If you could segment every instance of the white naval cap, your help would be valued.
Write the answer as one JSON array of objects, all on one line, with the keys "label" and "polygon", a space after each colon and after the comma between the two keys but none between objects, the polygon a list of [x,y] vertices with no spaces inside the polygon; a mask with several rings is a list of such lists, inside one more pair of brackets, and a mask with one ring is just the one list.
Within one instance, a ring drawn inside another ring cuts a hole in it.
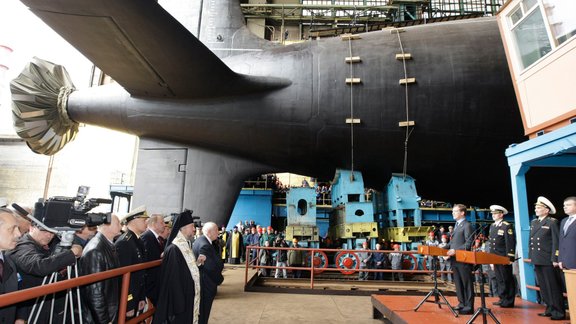
[{"label": "white naval cap", "polygon": [[535,205],[539,205],[547,208],[550,210],[550,214],[556,214],[556,210],[553,204],[546,198],[542,196],[539,196]]},{"label": "white naval cap", "polygon": [[508,210],[505,208],[499,205],[491,205],[489,208],[491,213],[502,213],[504,215],[508,214]]},{"label": "white naval cap", "polygon": [[144,205],[138,207],[134,209],[128,213],[119,217],[119,219],[122,224],[126,224],[132,220],[136,218],[149,218],[149,217],[146,211],[146,207]]}]

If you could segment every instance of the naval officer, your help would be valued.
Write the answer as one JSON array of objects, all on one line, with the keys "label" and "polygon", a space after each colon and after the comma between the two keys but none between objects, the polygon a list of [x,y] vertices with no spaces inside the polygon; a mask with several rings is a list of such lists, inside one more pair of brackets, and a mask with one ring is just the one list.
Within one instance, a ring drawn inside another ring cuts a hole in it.
[{"label": "naval officer", "polygon": [[[129,213],[123,216],[120,220],[122,224],[126,225],[127,231],[118,238],[115,244],[119,259],[120,267],[128,266],[145,262],[145,258],[146,254],[144,245],[139,238],[145,231],[147,227],[146,221],[149,217],[144,206],[140,206]],[[146,295],[146,289],[145,285],[146,279],[146,270],[142,270],[131,273],[130,277],[129,292],[127,299],[127,308],[126,319],[131,319],[137,316],[144,311]]]},{"label": "naval officer", "polygon": [[[490,227],[489,234],[490,252],[502,256],[507,256],[514,263],[515,255],[516,241],[512,224],[502,219],[508,213],[507,209],[498,205],[491,205],[490,210],[494,222]],[[497,283],[497,294],[500,300],[492,304],[505,308],[509,308],[514,307],[516,288],[515,279],[513,275],[512,263],[506,265],[502,264],[495,264],[493,267],[496,277]]]},{"label": "naval officer", "polygon": [[529,257],[534,267],[537,281],[540,287],[540,292],[542,299],[546,306],[545,312],[538,314],[540,316],[544,316],[549,317],[553,320],[563,320],[565,316],[564,302],[563,298],[561,278],[558,272],[558,255],[559,225],[557,220],[549,215],[557,213],[554,205],[546,198],[541,196],[536,200],[535,209],[536,219],[532,220],[530,227],[530,242]]}]

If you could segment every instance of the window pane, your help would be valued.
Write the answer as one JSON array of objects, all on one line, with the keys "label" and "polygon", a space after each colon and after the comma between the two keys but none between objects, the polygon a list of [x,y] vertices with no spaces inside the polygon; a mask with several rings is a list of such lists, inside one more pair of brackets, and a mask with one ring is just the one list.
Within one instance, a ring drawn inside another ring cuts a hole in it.
[{"label": "window pane", "polygon": [[533,7],[537,4],[537,0],[524,0],[523,3],[525,11],[526,12],[527,12]]},{"label": "window pane", "polygon": [[510,16],[510,17],[512,24],[513,25],[514,25],[521,19],[523,15],[522,16],[522,11],[520,7],[518,6]]},{"label": "window pane", "polygon": [[543,19],[540,10],[536,10],[513,29],[513,31],[517,45],[523,68],[527,67],[551,51],[551,45],[547,35]]},{"label": "window pane", "polygon": [[576,1],[572,0],[571,1],[563,0],[544,0],[544,6],[553,35],[559,44],[561,44],[576,34],[576,18],[574,18],[574,14],[576,11]]}]

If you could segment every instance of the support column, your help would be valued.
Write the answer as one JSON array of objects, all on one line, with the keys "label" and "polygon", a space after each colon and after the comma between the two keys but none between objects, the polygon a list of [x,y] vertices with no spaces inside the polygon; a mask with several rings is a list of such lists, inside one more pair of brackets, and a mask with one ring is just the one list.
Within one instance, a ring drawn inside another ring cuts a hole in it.
[{"label": "support column", "polygon": [[533,265],[524,262],[524,259],[528,258],[529,244],[530,240],[529,236],[530,232],[530,214],[529,203],[527,199],[526,181],[525,176],[530,167],[521,163],[510,166],[512,190],[514,208],[515,228],[518,255],[521,259],[518,260],[520,281],[520,289],[522,298],[533,302],[537,301],[536,291],[526,288],[526,285],[535,285],[535,278]]}]

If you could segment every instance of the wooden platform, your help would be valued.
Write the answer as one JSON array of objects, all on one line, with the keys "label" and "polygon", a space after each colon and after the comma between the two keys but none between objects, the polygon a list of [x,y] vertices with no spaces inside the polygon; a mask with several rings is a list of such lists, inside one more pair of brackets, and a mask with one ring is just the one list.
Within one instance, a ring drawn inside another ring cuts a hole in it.
[{"label": "wooden platform", "polygon": [[[400,296],[372,295],[372,301],[374,318],[380,318],[384,317],[394,324],[415,323],[466,323],[473,315],[460,315],[456,318],[444,304],[440,310],[437,304],[425,302],[416,313],[414,309],[422,299],[422,296]],[[518,298],[516,299],[514,308],[501,308],[491,304],[499,299],[498,298],[488,297],[486,300],[487,307],[490,308],[500,322],[505,324],[520,323],[528,323],[532,324],[543,323],[569,323],[569,320],[561,321],[552,321],[546,317],[541,317],[536,314],[544,312],[544,306]],[[447,299],[453,307],[458,304],[456,297],[451,296],[447,296]],[[479,315],[473,323],[482,323],[482,315]],[[475,304],[476,309],[480,306],[480,298],[476,297]],[[487,323],[494,323],[491,318],[487,317]],[[433,300],[432,296],[429,300]]]}]

